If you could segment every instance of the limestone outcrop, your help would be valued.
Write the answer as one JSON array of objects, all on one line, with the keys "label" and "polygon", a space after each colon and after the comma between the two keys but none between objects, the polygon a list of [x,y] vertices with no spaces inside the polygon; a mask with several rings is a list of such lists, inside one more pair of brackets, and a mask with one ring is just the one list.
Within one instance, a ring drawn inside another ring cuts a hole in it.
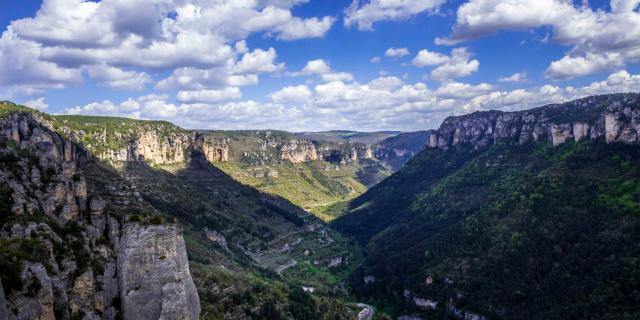
[{"label": "limestone outcrop", "polygon": [[103,160],[125,162],[148,162],[162,165],[167,164],[184,163],[189,160],[189,153],[191,149],[198,148],[206,157],[208,161],[215,163],[228,161],[228,147],[224,141],[219,141],[208,139],[197,133],[191,133],[185,130],[173,128],[175,132],[164,132],[159,128],[151,126],[144,126],[132,135],[133,136],[124,148],[116,150],[107,150],[97,155]]},{"label": "limestone outcrop", "polygon": [[[90,160],[90,155],[83,149],[78,147],[72,142],[63,138],[57,134],[45,123],[31,115],[15,114],[0,122],[0,139],[15,145],[15,149],[7,149],[5,153],[7,160],[15,163],[10,166],[14,171],[0,171],[0,181],[5,181],[12,190],[13,213],[17,215],[30,214],[35,214],[42,211],[46,215],[55,217],[61,224],[74,219],[87,208],[87,191],[86,182],[79,167]],[[20,161],[19,157],[9,155],[17,149],[31,153],[29,161]]]},{"label": "limestone outcrop", "polygon": [[426,148],[435,148],[446,149],[453,146],[466,145],[478,149],[499,142],[525,143],[535,141],[549,141],[555,146],[562,144],[570,140],[577,141],[584,139],[603,139],[608,143],[616,142],[629,143],[635,143],[639,140],[640,126],[640,111],[637,106],[640,100],[638,94],[628,94],[620,99],[613,99],[609,96],[597,96],[585,98],[568,103],[549,105],[525,111],[509,112],[494,111],[478,112],[462,116],[450,117],[445,120],[438,130],[431,130],[427,132]]},{"label": "limestone outcrop", "polygon": [[200,308],[199,298],[189,270],[185,244],[180,232],[176,226],[152,225],[144,226],[137,223],[129,223],[124,226],[117,255],[118,265],[118,278],[120,286],[120,294],[124,319],[198,319]]},{"label": "limestone outcrop", "polygon": [[299,163],[311,161],[319,159],[316,147],[311,141],[307,140],[299,139],[289,140],[279,146],[281,159],[286,160],[293,163]]},{"label": "limestone outcrop", "polygon": [[[156,225],[138,228],[140,235],[128,228],[123,231],[121,226],[133,204],[143,202],[126,182],[101,165],[82,144],[70,138],[73,133],[54,126],[53,122],[37,113],[17,112],[0,119],[0,198],[8,212],[3,212],[0,228],[0,246],[7,249],[0,252],[4,282],[0,284],[0,319],[64,319],[75,318],[112,320],[121,317],[124,306],[129,305],[128,296],[122,296],[117,266],[123,265],[129,271],[150,256],[138,256],[127,250],[136,242],[143,248],[152,245],[156,253],[165,255],[167,259],[160,262],[155,270],[163,277],[161,281],[154,277],[138,279],[136,283],[148,295],[161,296],[158,315],[163,315],[164,319],[197,319],[199,312],[198,296],[190,276],[185,245],[175,225]],[[89,170],[110,178],[102,178],[99,186],[84,173]],[[159,319],[154,313],[130,317],[124,315],[126,319]],[[123,185],[101,185],[115,181]],[[131,255],[131,261],[121,260]],[[151,239],[145,237],[151,233]]]}]

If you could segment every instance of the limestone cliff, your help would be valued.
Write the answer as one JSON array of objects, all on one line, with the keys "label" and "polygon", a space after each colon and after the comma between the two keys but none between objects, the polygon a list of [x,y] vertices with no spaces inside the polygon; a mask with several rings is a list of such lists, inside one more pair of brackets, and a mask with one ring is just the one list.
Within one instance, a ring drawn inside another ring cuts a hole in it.
[{"label": "limestone cliff", "polygon": [[317,150],[315,146],[310,140],[296,139],[292,139],[280,144],[279,148],[280,154],[281,159],[289,161],[293,163],[298,163],[316,160],[318,159],[318,155]]},{"label": "limestone cliff", "polygon": [[203,151],[205,155],[210,162],[224,162],[228,160],[228,146],[222,141],[204,140],[198,133],[180,132],[176,133],[164,134],[157,128],[149,126],[141,128],[127,144],[124,148],[116,150],[108,150],[100,154],[99,157],[104,160],[117,161],[126,161],[130,162],[135,161],[147,161],[154,164],[168,164],[183,163],[187,161],[189,157],[189,150],[196,147]]},{"label": "limestone cliff", "polygon": [[[127,220],[131,211],[140,212],[145,206],[144,201],[127,181],[100,164],[82,144],[70,140],[70,132],[55,126],[55,121],[45,115],[30,111],[12,113],[0,119],[0,249],[0,319],[67,319],[77,317],[85,319],[115,319],[122,316],[126,319],[159,319],[151,313],[129,315],[120,311],[131,304],[128,295],[121,295],[118,277],[123,277],[117,266],[122,263],[130,272],[139,260],[126,261],[131,238],[135,238],[139,247],[152,246],[171,260],[164,261],[184,284],[164,282],[162,287],[154,287],[155,279],[140,278],[137,283],[149,295],[163,295],[165,303],[160,311],[168,318],[198,318],[198,298],[189,275],[184,242],[173,225],[155,225],[149,228],[127,229],[121,233],[121,222]],[[155,235],[168,234],[167,241],[161,242],[143,237],[150,233]],[[184,313],[179,301],[188,301],[189,306]],[[170,276],[169,269],[161,269],[164,278]]]},{"label": "limestone cliff", "polygon": [[601,138],[609,143],[613,142],[634,143],[638,141],[638,134],[640,130],[640,112],[638,105],[640,99],[638,94],[627,94],[620,97],[616,95],[598,96],[590,97],[562,104],[555,104],[524,111],[512,112],[489,111],[485,112],[478,112],[467,115],[447,118],[438,130],[427,131],[427,148],[439,148],[444,149],[459,145],[468,145],[477,149],[501,141],[506,142],[525,143],[533,141],[548,141],[556,145],[562,144],[570,140],[595,139]]},{"label": "limestone cliff", "polygon": [[122,308],[125,319],[197,319],[200,312],[199,300],[195,286],[190,274],[184,241],[177,227],[156,225],[143,226],[138,223],[129,223],[124,226],[118,250],[118,278],[120,286],[120,295],[123,299]]},{"label": "limestone cliff", "polygon": [[[43,122],[31,115],[15,114],[0,122],[0,137],[5,143],[4,155],[16,163],[6,170],[0,171],[0,180],[5,181],[13,191],[12,198],[14,204],[11,210],[15,215],[32,214],[42,211],[45,215],[54,217],[61,223],[77,218],[80,212],[87,209],[87,195],[85,179],[78,167],[90,159],[89,154],[83,149],[77,147],[73,142],[64,139],[53,131]],[[32,154],[26,163],[11,155],[16,149],[23,150]],[[7,145],[15,145],[15,149]]]},{"label": "limestone cliff", "polygon": [[397,135],[381,141],[372,146],[374,157],[385,165],[393,170],[398,170],[408,161],[422,150],[427,141],[428,131],[418,131],[414,132],[401,133]]}]

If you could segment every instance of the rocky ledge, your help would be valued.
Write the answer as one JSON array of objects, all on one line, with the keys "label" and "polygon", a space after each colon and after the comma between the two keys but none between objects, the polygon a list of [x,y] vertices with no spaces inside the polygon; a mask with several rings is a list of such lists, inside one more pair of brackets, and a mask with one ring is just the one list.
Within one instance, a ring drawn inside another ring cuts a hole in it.
[{"label": "rocky ledge", "polygon": [[556,145],[562,144],[570,140],[579,141],[583,139],[597,139],[602,138],[608,143],[615,142],[636,143],[640,137],[640,94],[620,94],[616,95],[595,96],[560,104],[549,105],[525,111],[509,112],[494,111],[478,112],[466,115],[446,118],[438,130],[431,130],[427,132],[427,139],[426,148],[434,148],[445,149],[459,145],[469,145],[476,149],[490,145],[500,141],[518,143],[522,144],[533,141],[549,141]]}]

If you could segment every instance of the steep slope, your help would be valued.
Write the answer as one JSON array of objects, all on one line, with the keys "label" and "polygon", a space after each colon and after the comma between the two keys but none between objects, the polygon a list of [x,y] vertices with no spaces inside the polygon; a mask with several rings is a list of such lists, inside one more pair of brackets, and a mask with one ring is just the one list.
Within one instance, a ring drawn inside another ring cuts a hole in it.
[{"label": "steep slope", "polygon": [[418,131],[414,132],[409,132],[401,133],[392,137],[387,138],[374,144],[372,148],[374,151],[374,157],[380,161],[387,167],[394,171],[398,171],[402,166],[422,150],[427,142],[428,135],[428,131]]},{"label": "steep slope", "polygon": [[[129,185],[118,179],[112,170],[97,163],[84,147],[67,139],[56,130],[50,117],[15,105],[2,103],[0,108],[0,180],[3,200],[0,209],[0,264],[3,293],[0,303],[0,319],[66,319],[83,317],[89,319],[147,319],[164,317],[188,319],[197,319],[200,312],[200,304],[188,266],[182,237],[177,226],[153,218],[158,212],[142,200],[137,198]],[[137,246],[152,246],[163,252],[162,262],[150,251],[140,251],[135,259],[130,259],[123,251],[133,237]],[[106,182],[110,187],[119,182],[118,192],[112,192],[92,183],[87,172],[99,171],[112,178]],[[146,313],[140,316],[127,310],[132,291],[145,303]],[[141,221],[129,221],[130,213],[146,211],[149,218]],[[138,272],[137,285],[131,288],[124,279],[126,275]],[[150,266],[158,273],[143,273]],[[142,233],[150,233],[149,237],[138,239]],[[127,264],[126,273],[121,266]]]},{"label": "steep slope", "polygon": [[504,319],[634,319],[640,316],[635,306],[640,302],[639,246],[640,231],[640,147],[637,143],[640,130],[640,96],[636,94],[619,94],[593,97],[519,112],[483,112],[446,119],[438,130],[429,132],[429,147],[414,158],[401,170],[352,202],[349,213],[335,222],[334,226],[367,246],[368,254],[362,266],[352,275],[350,283],[356,292],[396,314],[417,314],[427,318]]},{"label": "steep slope", "polygon": [[[326,221],[331,220],[341,212],[340,208],[348,201],[363,193],[370,186],[390,175],[392,171],[413,155],[416,149],[421,149],[426,141],[426,133],[423,139],[408,139],[398,138],[398,147],[382,142],[373,146],[340,138],[336,141],[323,139],[315,140],[308,139],[317,137],[272,130],[257,130],[253,131],[204,131],[200,133],[210,140],[222,142],[228,149],[227,161],[217,162],[213,164],[240,182],[252,186],[264,192],[283,197]],[[349,132],[350,136],[364,136],[368,134]],[[380,156],[383,160],[379,160],[374,153]],[[386,164],[394,162],[392,166]]]},{"label": "steep slope", "polygon": [[0,302],[0,318],[42,319],[85,317],[91,319],[203,318],[207,319],[296,318],[330,319],[354,316],[359,308],[347,302],[349,298],[338,286],[339,280],[358,259],[357,250],[311,216],[282,199],[263,194],[250,187],[243,186],[210,164],[219,161],[224,149],[208,137],[164,123],[112,118],[80,117],[54,117],[8,103],[0,105],[1,169],[0,179],[2,194],[0,245],[3,296]]},{"label": "steep slope", "polygon": [[[326,221],[331,220],[339,213],[343,204],[361,194],[399,168],[422,148],[427,140],[423,132],[400,134],[393,132],[362,133],[337,131],[330,134],[339,141],[311,140],[301,135],[275,130],[216,131],[186,130],[164,121],[148,121],[109,117],[73,116],[59,115],[52,118],[69,133],[71,139],[84,145],[95,155],[108,163],[131,162],[143,162],[153,165],[166,165],[186,163],[190,146],[197,140],[206,158],[217,167],[237,180],[267,193],[282,197],[301,207]],[[366,144],[358,141],[378,142],[374,145]]]}]

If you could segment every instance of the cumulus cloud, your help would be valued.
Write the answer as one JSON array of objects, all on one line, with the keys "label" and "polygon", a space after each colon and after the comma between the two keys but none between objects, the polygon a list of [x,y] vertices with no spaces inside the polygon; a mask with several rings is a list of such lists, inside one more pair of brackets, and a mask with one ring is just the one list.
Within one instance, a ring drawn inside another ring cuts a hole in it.
[{"label": "cumulus cloud", "polygon": [[386,20],[402,20],[423,12],[432,11],[437,10],[446,0],[362,0],[353,0],[352,4],[345,10],[344,24],[348,27],[356,25],[359,30],[373,30],[373,23]]},{"label": "cumulus cloud", "polygon": [[370,60],[371,63],[377,63],[381,62],[381,58],[377,56],[373,57]]},{"label": "cumulus cloud", "polygon": [[0,86],[7,87],[26,87],[31,89],[35,92],[40,92],[45,89],[55,88],[59,88],[72,83],[77,83],[82,81],[82,76],[80,70],[60,67],[54,63],[42,60],[42,45],[34,42],[20,39],[16,35],[11,29],[4,32],[0,38]]},{"label": "cumulus cloud", "polygon": [[380,77],[373,80],[368,83],[369,88],[376,90],[385,90],[392,91],[397,89],[401,87],[404,83],[401,79],[391,76],[387,76],[385,77]]},{"label": "cumulus cloud", "polygon": [[599,54],[587,53],[583,56],[566,56],[559,60],[552,62],[544,74],[549,78],[558,80],[565,79],[569,79],[578,76],[587,75],[601,70],[610,69],[621,66],[623,63],[622,57],[617,53],[611,53]]},{"label": "cumulus cloud", "polygon": [[328,62],[322,59],[318,59],[314,60],[308,61],[304,68],[302,69],[301,73],[304,74],[323,74],[328,73],[332,70],[331,69],[328,63]]},{"label": "cumulus cloud", "polygon": [[304,102],[311,98],[312,93],[308,86],[304,85],[300,85],[298,86],[288,86],[270,94],[271,100],[277,103],[290,102]]},{"label": "cumulus cloud", "polygon": [[100,65],[95,65],[87,67],[88,74],[93,79],[97,81],[99,85],[107,86],[115,89],[128,90],[140,90],[144,88],[146,84],[151,83],[151,77],[144,72],[127,71],[114,67],[102,64]]},{"label": "cumulus cloud", "polygon": [[348,72],[339,72],[333,71],[328,61],[321,59],[315,59],[307,62],[303,69],[297,72],[288,73],[291,76],[302,76],[317,75],[321,80],[325,82],[342,81],[354,81],[354,75]]},{"label": "cumulus cloud", "polygon": [[177,95],[178,101],[186,103],[213,103],[225,100],[238,99],[242,97],[240,89],[236,87],[231,87],[218,90],[195,90],[179,91]]},{"label": "cumulus cloud", "polygon": [[410,54],[409,50],[406,48],[388,48],[385,53],[385,56],[390,57],[402,57],[406,56]]},{"label": "cumulus cloud", "polygon": [[495,91],[482,95],[476,96],[463,106],[462,110],[466,112],[491,109],[514,110],[518,110],[525,109],[550,103],[557,103],[592,95],[625,92],[636,92],[640,91],[640,75],[631,75],[627,71],[623,70],[610,74],[605,81],[597,81],[585,86],[576,88],[571,86],[563,87],[551,85],[544,85],[537,89],[518,89],[510,91]]},{"label": "cumulus cloud", "polygon": [[173,71],[170,76],[159,81],[156,86],[159,90],[180,89],[200,90],[205,89],[218,89],[230,86],[239,87],[258,84],[258,76],[255,74],[234,74],[233,70],[229,68],[200,69],[194,68],[181,68]]},{"label": "cumulus cloud", "polygon": [[495,89],[492,85],[486,83],[482,83],[477,85],[472,85],[464,83],[455,82],[451,82],[444,85],[438,88],[435,92],[436,96],[440,98],[447,99],[460,99],[471,98],[480,95],[485,94]]},{"label": "cumulus cloud", "polygon": [[335,73],[326,73],[321,75],[321,79],[326,82],[341,81],[351,81],[355,80],[353,74],[346,72],[337,72]]},{"label": "cumulus cloud", "polygon": [[436,39],[436,44],[453,44],[494,34],[502,30],[527,30],[544,26],[550,26],[552,30],[551,41],[571,47],[567,55],[557,61],[553,61],[547,70],[546,76],[555,80],[567,79],[616,68],[627,62],[635,62],[640,60],[640,13],[636,10],[640,2],[636,0],[610,0],[610,11],[599,9],[595,10],[589,7],[587,1],[578,6],[574,1],[558,0],[540,0],[536,1],[520,0],[471,0],[458,8],[456,22],[449,37]]},{"label": "cumulus cloud", "polygon": [[127,100],[118,104],[108,100],[67,109],[65,113],[82,114],[120,115],[148,119],[170,119],[180,125],[191,128],[212,129],[283,129],[292,131],[342,129],[371,130],[421,130],[437,127],[445,117],[476,111],[493,109],[504,110],[521,110],[545,104],[565,101],[590,95],[617,92],[640,91],[640,75],[633,75],[624,70],[610,74],[606,80],[594,82],[582,87],[547,85],[511,90],[503,90],[487,83],[474,84],[454,82],[445,83],[434,89],[429,89],[425,83],[406,83],[398,77],[380,77],[365,83],[335,81],[311,86],[306,85],[288,86],[269,94],[270,102],[245,101],[173,104],[166,95],[151,95]]},{"label": "cumulus cloud", "polygon": [[40,111],[44,111],[50,106],[44,101],[46,100],[42,97],[35,99],[24,102],[24,105],[28,107],[36,109]]},{"label": "cumulus cloud", "polygon": [[418,67],[437,66],[431,72],[431,77],[436,80],[442,82],[446,82],[456,78],[465,77],[470,75],[478,70],[480,65],[479,61],[475,59],[471,59],[471,54],[465,47],[452,49],[450,57],[441,53],[433,52],[425,49],[420,51],[413,60],[413,65]]},{"label": "cumulus cloud", "polygon": [[420,50],[412,62],[414,66],[421,67],[439,65],[449,61],[450,58],[446,55],[439,53],[430,51],[426,49],[422,49],[424,50]]},{"label": "cumulus cloud", "polygon": [[471,54],[464,48],[457,48],[452,51],[452,54],[449,60],[443,64],[435,68],[431,73],[432,78],[439,81],[447,81],[451,79],[469,76],[470,75],[478,70],[480,65],[479,61],[475,59],[471,59]]},{"label": "cumulus cloud", "polygon": [[234,66],[234,72],[240,74],[245,74],[249,73],[252,74],[274,72],[284,69],[284,63],[276,64],[274,62],[277,56],[274,48],[270,48],[266,50],[257,49],[251,52],[245,53],[240,61]]},{"label": "cumulus cloud", "polygon": [[[284,69],[284,64],[276,61],[277,55],[274,48],[249,50],[244,39],[255,33],[285,41],[323,37],[335,22],[335,17],[300,17],[292,15],[292,8],[308,0],[207,1],[191,0],[148,0],[132,1],[110,0],[95,1],[79,0],[44,0],[35,16],[12,21],[0,40],[0,87],[18,87],[32,94],[46,89],[63,87],[71,83],[81,83],[84,70],[100,85],[116,89],[142,89],[153,80],[150,75],[172,73],[170,77],[157,84],[158,88],[187,88],[191,90],[218,90],[222,87],[257,84],[259,74],[278,72]],[[197,83],[186,83],[192,78]]]},{"label": "cumulus cloud", "polygon": [[503,82],[522,83],[527,81],[527,72],[525,71],[521,71],[523,72],[519,72],[512,74],[512,75],[499,78],[499,82]]},{"label": "cumulus cloud", "polygon": [[314,17],[308,19],[292,18],[287,24],[274,28],[280,34],[276,37],[281,40],[294,40],[308,38],[319,38],[324,37],[335,21],[335,18],[329,16],[319,19]]}]

